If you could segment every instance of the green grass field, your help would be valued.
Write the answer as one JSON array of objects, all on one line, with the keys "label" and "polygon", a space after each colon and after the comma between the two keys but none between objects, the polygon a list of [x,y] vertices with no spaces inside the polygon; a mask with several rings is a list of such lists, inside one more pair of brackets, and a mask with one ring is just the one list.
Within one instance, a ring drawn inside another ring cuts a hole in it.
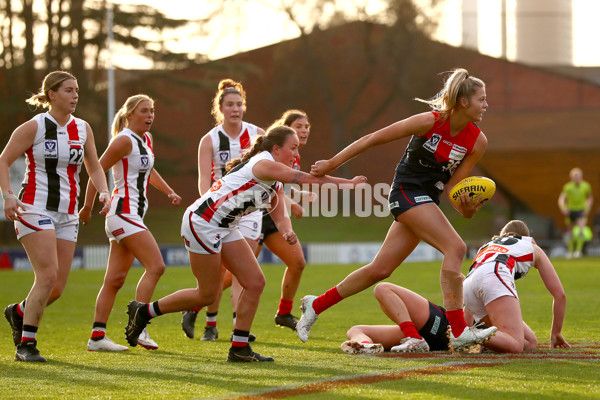
[{"label": "green grass field", "polygon": [[[138,347],[121,354],[97,353],[85,351],[91,328],[95,298],[103,277],[103,271],[73,271],[63,297],[46,310],[38,336],[40,351],[49,361],[42,365],[13,362],[14,348],[8,324],[3,320],[0,324],[0,398],[105,399],[283,398],[352,399],[587,399],[600,398],[600,309],[597,293],[600,260],[596,257],[577,260],[553,260],[568,295],[568,309],[563,334],[574,347],[568,350],[547,350],[551,320],[551,299],[535,270],[518,283],[524,317],[545,346],[532,353],[516,356],[486,354],[458,355],[439,353],[420,355],[349,356],[343,353],[339,347],[350,325],[365,323],[387,323],[370,290],[349,298],[321,315],[307,343],[301,343],[292,331],[275,327],[273,321],[278,299],[283,266],[264,265],[267,282],[253,329],[258,338],[253,347],[258,352],[275,357],[275,363],[231,364],[226,362],[231,324],[231,304],[224,300],[219,315],[220,337],[215,343],[186,338],[180,327],[180,314],[165,315],[152,321],[148,331],[161,347],[155,352]],[[442,302],[438,281],[439,263],[407,263],[398,269],[388,281],[409,287],[436,302]],[[357,266],[310,265],[306,269],[298,295],[318,294],[334,285]],[[132,270],[118,297],[108,325],[108,336],[125,345],[126,303],[132,299],[141,268]],[[34,277],[31,272],[1,271],[0,276],[0,303],[2,307],[25,297]],[[188,267],[168,268],[155,293],[156,298],[181,288],[193,286],[194,280]],[[204,315],[201,311],[196,331],[202,331]]]}]

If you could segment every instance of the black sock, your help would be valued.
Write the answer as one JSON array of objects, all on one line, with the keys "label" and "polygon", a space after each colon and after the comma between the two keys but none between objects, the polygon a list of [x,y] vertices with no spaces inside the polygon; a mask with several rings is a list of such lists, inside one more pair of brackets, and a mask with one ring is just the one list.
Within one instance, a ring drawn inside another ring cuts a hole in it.
[{"label": "black sock", "polygon": [[[153,307],[153,309],[157,316],[163,315],[163,314],[159,307],[158,300],[154,302],[149,306]],[[149,317],[152,318],[152,316]]]}]

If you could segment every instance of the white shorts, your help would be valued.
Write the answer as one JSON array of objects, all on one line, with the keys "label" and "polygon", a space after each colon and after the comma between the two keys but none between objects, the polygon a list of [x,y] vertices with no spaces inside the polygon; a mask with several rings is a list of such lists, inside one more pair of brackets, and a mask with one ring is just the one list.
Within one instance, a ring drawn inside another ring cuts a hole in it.
[{"label": "white shorts", "polygon": [[238,227],[230,228],[223,228],[214,226],[193,212],[186,210],[182,220],[181,231],[181,235],[184,240],[186,249],[191,252],[201,254],[217,254],[221,252],[222,244],[238,240],[245,240]]},{"label": "white shorts", "polygon": [[262,210],[258,210],[246,215],[241,218],[238,224],[239,229],[244,238],[255,240],[259,240],[261,235],[262,227]]},{"label": "white shorts", "polygon": [[36,207],[32,205],[26,204],[27,209],[22,211],[22,215],[14,223],[15,231],[18,239],[31,233],[43,230],[55,230],[56,238],[69,241],[76,242],[78,235],[79,219],[78,214],[70,214],[42,209]]},{"label": "white shorts", "polygon": [[488,314],[485,308],[486,305],[498,298],[504,296],[511,296],[518,299],[514,278],[508,267],[500,262],[493,261],[482,264],[463,281],[463,297],[464,305],[474,317],[475,321],[479,321]]},{"label": "white shorts", "polygon": [[145,225],[142,218],[136,214],[114,214],[107,217],[105,221],[105,231],[109,241],[115,240],[118,242],[124,238],[131,235],[148,229]]}]

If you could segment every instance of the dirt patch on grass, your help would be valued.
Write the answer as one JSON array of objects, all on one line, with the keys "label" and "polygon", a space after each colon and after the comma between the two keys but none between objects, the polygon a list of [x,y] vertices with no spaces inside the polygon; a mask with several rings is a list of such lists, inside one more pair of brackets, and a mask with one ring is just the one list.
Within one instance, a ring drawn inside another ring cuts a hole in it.
[{"label": "dirt patch on grass", "polygon": [[359,385],[371,384],[385,381],[406,379],[410,377],[438,374],[484,367],[491,367],[499,365],[499,363],[483,362],[475,362],[455,363],[453,362],[448,364],[415,369],[384,374],[360,376],[350,378],[325,381],[315,383],[299,387],[286,389],[278,389],[262,393],[241,396],[232,398],[238,400],[277,399],[308,394],[326,392],[330,390]]}]

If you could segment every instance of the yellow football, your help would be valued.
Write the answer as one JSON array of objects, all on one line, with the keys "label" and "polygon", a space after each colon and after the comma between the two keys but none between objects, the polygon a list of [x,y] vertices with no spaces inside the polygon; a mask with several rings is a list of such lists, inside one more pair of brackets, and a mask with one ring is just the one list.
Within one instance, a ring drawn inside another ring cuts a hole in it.
[{"label": "yellow football", "polygon": [[472,203],[485,203],[494,195],[496,188],[495,182],[489,178],[473,176],[474,177],[468,177],[462,180],[453,187],[450,192],[450,199],[453,204],[459,207],[460,203],[459,198],[462,193],[467,192],[470,198]]}]

